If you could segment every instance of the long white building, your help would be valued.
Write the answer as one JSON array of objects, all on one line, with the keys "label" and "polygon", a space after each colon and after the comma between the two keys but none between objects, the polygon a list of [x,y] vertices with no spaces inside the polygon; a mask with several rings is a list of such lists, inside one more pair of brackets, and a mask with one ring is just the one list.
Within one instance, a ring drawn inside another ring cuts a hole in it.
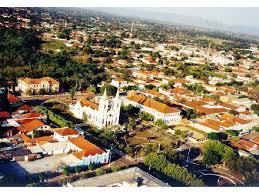
[{"label": "long white building", "polygon": [[169,125],[176,124],[182,119],[181,115],[180,114],[180,110],[171,107],[167,105],[157,101],[151,98],[149,98],[143,95],[133,95],[126,97],[122,98],[123,100],[123,104],[128,105],[130,104],[136,107],[139,107],[141,112],[142,111],[149,113],[154,116],[154,120],[162,119],[164,123]]}]

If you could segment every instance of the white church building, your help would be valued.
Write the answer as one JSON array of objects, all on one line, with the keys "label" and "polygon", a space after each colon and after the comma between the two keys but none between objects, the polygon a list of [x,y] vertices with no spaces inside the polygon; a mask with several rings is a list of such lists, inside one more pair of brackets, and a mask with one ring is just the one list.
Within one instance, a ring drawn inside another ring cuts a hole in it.
[{"label": "white church building", "polygon": [[109,126],[118,125],[119,123],[120,110],[121,104],[121,100],[119,96],[119,89],[117,92],[115,97],[110,99],[107,95],[107,93],[105,89],[103,96],[102,95],[99,99],[99,103],[98,104],[94,102],[85,99],[81,99],[79,100],[74,104],[69,105],[69,109],[74,115],[76,117],[80,119],[83,119],[85,114],[86,115],[88,120],[94,124],[96,126],[100,128],[107,126]]}]

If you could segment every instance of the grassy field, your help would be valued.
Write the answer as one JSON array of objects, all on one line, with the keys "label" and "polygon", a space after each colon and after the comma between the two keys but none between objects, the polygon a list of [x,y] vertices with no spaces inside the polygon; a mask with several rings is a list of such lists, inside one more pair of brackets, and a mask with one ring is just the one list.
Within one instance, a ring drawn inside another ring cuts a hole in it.
[{"label": "grassy field", "polygon": [[41,50],[42,48],[43,52],[50,52],[50,51],[54,52],[58,49],[63,50],[61,49],[66,49],[66,47],[64,43],[62,42],[64,41],[58,40],[53,40],[46,42],[41,45]]}]

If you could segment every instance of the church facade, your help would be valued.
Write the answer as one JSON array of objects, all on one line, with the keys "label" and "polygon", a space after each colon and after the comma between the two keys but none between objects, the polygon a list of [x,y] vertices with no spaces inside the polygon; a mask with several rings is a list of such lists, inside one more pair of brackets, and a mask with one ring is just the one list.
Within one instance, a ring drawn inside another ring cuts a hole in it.
[{"label": "church facade", "polygon": [[119,96],[119,90],[114,98],[108,98],[107,93],[105,89],[103,96],[102,95],[99,99],[99,103],[98,104],[88,100],[83,99],[79,100],[74,104],[69,105],[69,108],[75,117],[82,119],[86,116],[89,121],[99,128],[106,127],[104,126],[109,126],[118,125],[119,123],[120,110],[121,104],[121,100]]}]

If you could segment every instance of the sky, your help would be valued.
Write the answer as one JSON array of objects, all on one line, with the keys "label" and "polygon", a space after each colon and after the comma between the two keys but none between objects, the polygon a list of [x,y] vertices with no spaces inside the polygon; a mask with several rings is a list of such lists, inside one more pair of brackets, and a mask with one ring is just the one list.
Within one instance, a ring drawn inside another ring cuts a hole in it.
[{"label": "sky", "polygon": [[[151,7],[153,8],[113,8],[115,9],[109,8],[104,8],[104,10],[108,12],[117,14],[130,15],[134,16],[137,13],[139,17],[140,15],[152,18],[163,18],[162,16],[165,14],[177,14],[185,16],[193,16],[202,18],[210,21],[215,22],[221,23],[226,25],[243,26],[247,26],[259,28],[259,7],[202,7],[177,7],[161,8],[157,7],[157,8]],[[149,13],[152,13],[152,17],[151,17]],[[103,8],[98,8],[101,9]]]},{"label": "sky", "polygon": [[128,16],[139,17],[145,19],[149,19],[174,24],[180,24],[193,26],[209,28],[220,30],[236,32],[259,36],[259,7],[167,7],[169,8],[161,7],[152,7],[148,8],[144,7],[126,7],[121,8],[115,7],[106,7],[100,8],[94,8],[107,13],[114,14],[124,16]]}]

